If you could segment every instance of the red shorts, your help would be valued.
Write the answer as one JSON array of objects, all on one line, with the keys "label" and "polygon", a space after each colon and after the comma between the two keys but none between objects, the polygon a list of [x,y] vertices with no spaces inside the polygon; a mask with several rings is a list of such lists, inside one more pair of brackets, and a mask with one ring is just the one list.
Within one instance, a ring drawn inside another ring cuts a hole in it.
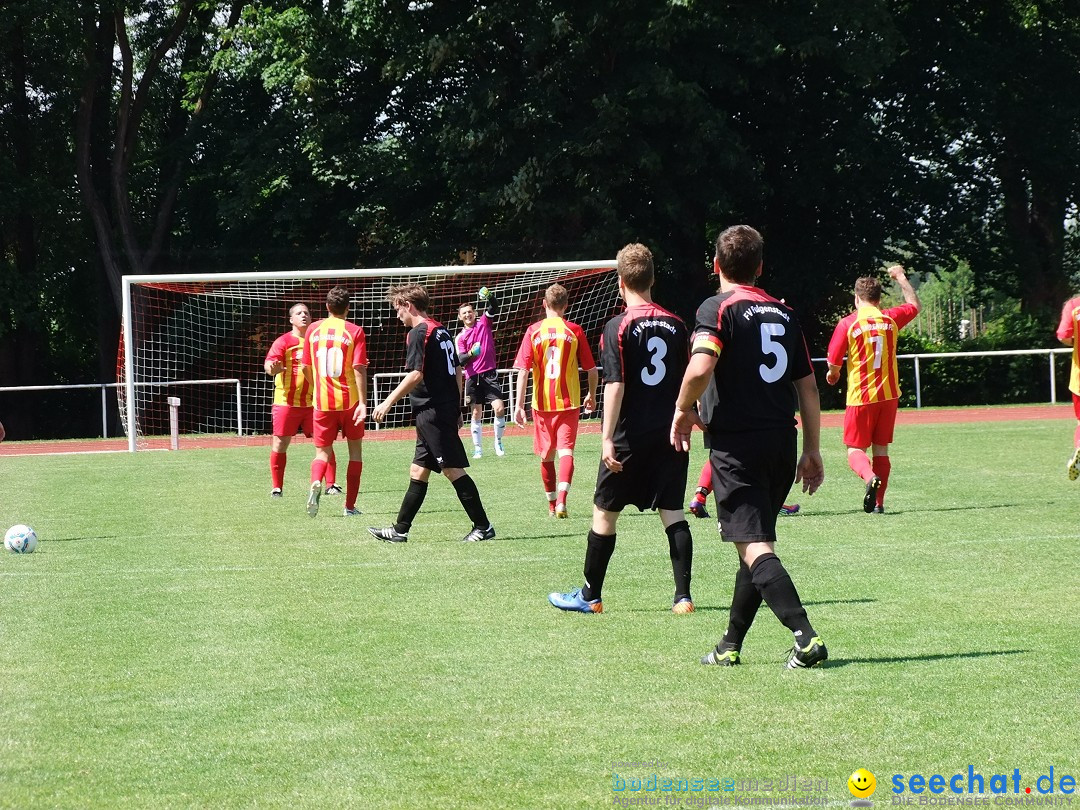
[{"label": "red shorts", "polygon": [[303,407],[283,405],[272,405],[272,430],[274,436],[285,437],[294,437],[299,429],[306,437],[311,438],[313,434],[312,407]]},{"label": "red shorts", "polygon": [[314,410],[314,427],[313,440],[316,447],[326,447],[331,445],[340,432],[344,439],[349,440],[362,439],[365,433],[365,426],[363,422],[358,425],[354,424],[353,420],[356,404],[345,410],[327,411]]},{"label": "red shorts", "polygon": [[1080,421],[1080,398],[1077,394],[1073,393],[1072,396],[1074,411],[1074,413],[1078,421]]},{"label": "red shorts", "polygon": [[865,449],[873,445],[887,445],[893,441],[894,430],[898,407],[898,398],[855,406],[848,406],[845,412],[843,434],[843,441],[846,446]]},{"label": "red shorts", "polygon": [[534,428],[534,452],[542,458],[552,457],[557,449],[573,449],[576,443],[579,421],[579,412],[576,408],[572,410],[548,412],[533,410]]}]

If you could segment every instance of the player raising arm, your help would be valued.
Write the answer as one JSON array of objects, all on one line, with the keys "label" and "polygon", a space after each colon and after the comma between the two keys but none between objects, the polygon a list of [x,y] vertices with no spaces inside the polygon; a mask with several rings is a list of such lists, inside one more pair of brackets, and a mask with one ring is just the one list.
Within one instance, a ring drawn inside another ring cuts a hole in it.
[{"label": "player raising arm", "polygon": [[502,442],[505,426],[505,408],[502,389],[498,380],[492,322],[498,311],[496,296],[485,287],[478,294],[484,310],[478,315],[473,303],[462,304],[457,315],[465,327],[456,339],[456,347],[465,377],[465,392],[468,404],[471,408],[471,435],[474,447],[473,459],[482,458],[482,417],[485,403],[490,404],[494,415],[494,450],[497,457],[505,454]]},{"label": "player raising arm", "polygon": [[[670,438],[677,450],[689,451],[692,427],[703,427],[694,407],[712,378],[717,386],[717,401],[708,424],[718,527],[723,541],[734,543],[739,559],[727,631],[715,649],[702,658],[702,664],[729,666],[739,664],[743,640],[763,600],[795,637],[788,664],[792,668],[811,667],[827,659],[827,649],[813,628],[791,578],[775,552],[777,515],[793,482],[802,480],[803,492],[814,493],[825,477],[820,452],[820,405],[808,349],[793,310],[754,286],[762,268],[763,241],[757,230],[741,224],[724,230],[717,239],[714,268],[720,277],[720,293],[706,300],[698,309],[691,357],[677,398]],[[802,456],[797,458],[796,407],[800,413],[803,430]]]}]

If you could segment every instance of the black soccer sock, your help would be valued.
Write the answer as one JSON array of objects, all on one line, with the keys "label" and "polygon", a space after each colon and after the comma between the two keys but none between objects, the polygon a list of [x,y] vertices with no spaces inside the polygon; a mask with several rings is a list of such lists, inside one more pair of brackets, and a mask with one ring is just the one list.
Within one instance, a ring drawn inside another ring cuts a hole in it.
[{"label": "black soccer sock", "polygon": [[797,591],[788,573],[776,555],[769,553],[758,558],[750,568],[752,581],[766,603],[782,623],[804,644],[808,643],[814,632]]},{"label": "black soccer sock", "polygon": [[590,530],[588,535],[584,569],[585,584],[582,589],[582,597],[587,600],[600,599],[602,588],[609,562],[616,544],[616,534],[602,535]]},{"label": "black soccer sock", "polygon": [[675,586],[675,592],[674,601],[691,598],[690,591],[691,573],[693,554],[693,539],[686,519],[665,527],[669,545],[669,552],[673,570]]},{"label": "black soccer sock", "polygon": [[729,617],[729,624],[721,643],[726,644],[728,649],[740,649],[750,627],[762,602],[762,596],[753,583],[750,568],[741,561],[735,580]]},{"label": "black soccer sock", "polygon": [[419,511],[425,499],[428,488],[428,482],[415,479],[411,479],[400,508],[394,528],[399,534],[408,534],[415,516]]},{"label": "black soccer sock", "polygon": [[488,517],[480,499],[479,493],[475,483],[468,474],[464,474],[453,482],[458,498],[467,514],[472,521],[474,527],[487,528],[490,524]]}]

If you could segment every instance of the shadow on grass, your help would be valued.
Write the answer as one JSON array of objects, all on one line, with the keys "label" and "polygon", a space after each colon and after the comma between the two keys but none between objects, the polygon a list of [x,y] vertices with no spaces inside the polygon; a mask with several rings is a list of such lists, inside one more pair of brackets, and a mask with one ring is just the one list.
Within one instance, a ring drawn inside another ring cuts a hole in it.
[{"label": "shadow on grass", "polygon": [[[875,603],[879,600],[867,598],[861,598],[857,599],[846,599],[807,601],[803,604],[806,606],[836,605],[843,604],[868,604]],[[703,605],[695,603],[695,613],[712,612],[729,612],[729,606],[725,605]],[[659,611],[655,608],[630,608],[625,610],[627,612],[650,613]]]},{"label": "shadow on grass", "polygon": [[831,669],[857,664],[882,664],[948,660],[1022,654],[1032,651],[1025,649],[1015,649],[1013,650],[1002,650],[975,652],[944,653],[904,656],[891,656],[862,658],[830,659],[824,664],[824,668]]},{"label": "shadow on grass", "polygon": [[[981,503],[951,507],[900,509],[894,509],[886,505],[886,512],[882,515],[872,515],[867,518],[879,519],[897,515],[912,514],[920,514],[945,513],[961,511],[982,511],[992,509],[1008,509],[1032,505],[1032,502],[1016,502],[1012,503],[985,504]],[[835,517],[864,514],[859,509],[849,509],[847,510],[839,510],[803,511],[796,515],[786,517],[784,520],[792,520],[798,518]],[[1049,501],[1045,505],[1052,506],[1055,502]]]}]

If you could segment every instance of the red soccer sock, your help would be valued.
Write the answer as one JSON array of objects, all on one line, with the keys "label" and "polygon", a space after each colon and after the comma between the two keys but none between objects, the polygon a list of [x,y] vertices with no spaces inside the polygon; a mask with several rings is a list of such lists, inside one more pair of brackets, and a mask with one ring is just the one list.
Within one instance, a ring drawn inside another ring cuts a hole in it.
[{"label": "red soccer sock", "polygon": [[325,475],[325,483],[327,488],[334,485],[336,482],[336,454],[331,449]]},{"label": "red soccer sock", "polygon": [[316,458],[312,461],[311,468],[311,482],[313,483],[322,480],[325,475],[328,464],[327,463]]},{"label": "red soccer sock", "polygon": [[876,494],[876,506],[883,506],[885,493],[889,480],[891,469],[891,462],[889,456],[874,456],[872,465],[873,473],[879,477],[881,482]]},{"label": "red soccer sock", "polygon": [[345,508],[351,509],[355,508],[356,502],[360,487],[361,477],[363,466],[363,462],[350,460],[347,466],[347,478]]},{"label": "red soccer sock", "polygon": [[703,489],[707,492],[704,493],[705,496],[712,491],[712,470],[710,461],[706,461],[701,471],[697,485],[699,490]]},{"label": "red soccer sock", "polygon": [[565,503],[572,480],[574,472],[574,457],[571,455],[564,455],[559,458],[559,472],[558,477],[560,485],[558,491],[557,502]]},{"label": "red soccer sock", "polygon": [[554,461],[541,461],[541,477],[544,490],[546,496],[549,504],[553,504],[556,496],[557,482]]},{"label": "red soccer sock", "polygon": [[1080,423],[1078,423],[1077,427],[1074,432],[1074,448],[1080,448]]},{"label": "red soccer sock", "polygon": [[286,465],[287,457],[286,453],[270,451],[270,466],[272,482],[272,488],[279,489],[283,488],[283,482]]},{"label": "red soccer sock", "polygon": [[864,452],[860,451],[848,453],[848,462],[851,469],[864,481],[869,481],[875,474],[872,469],[870,460]]}]

